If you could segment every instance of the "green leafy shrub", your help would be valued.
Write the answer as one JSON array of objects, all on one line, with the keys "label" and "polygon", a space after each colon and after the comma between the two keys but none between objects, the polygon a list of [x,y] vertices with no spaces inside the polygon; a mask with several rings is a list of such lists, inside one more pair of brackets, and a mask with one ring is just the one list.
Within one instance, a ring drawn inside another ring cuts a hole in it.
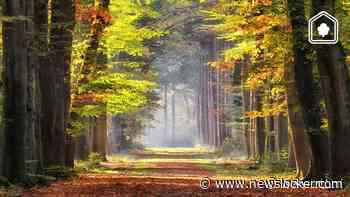
[{"label": "green leafy shrub", "polygon": [[81,171],[88,171],[99,167],[99,164],[105,160],[103,156],[101,154],[97,153],[91,153],[86,161],[77,161],[75,166],[76,170]]},{"label": "green leafy shrub", "polygon": [[273,172],[284,172],[290,170],[288,167],[289,155],[288,148],[286,148],[280,150],[279,155],[278,155],[275,153],[273,153],[269,155],[265,155],[265,157],[263,163],[264,166],[268,171]]}]

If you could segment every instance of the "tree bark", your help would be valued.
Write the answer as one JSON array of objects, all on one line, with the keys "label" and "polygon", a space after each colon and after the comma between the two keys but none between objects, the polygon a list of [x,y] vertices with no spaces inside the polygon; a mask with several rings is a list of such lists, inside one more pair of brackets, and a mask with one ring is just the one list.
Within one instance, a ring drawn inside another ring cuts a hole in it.
[{"label": "tree bark", "polygon": [[208,65],[204,65],[203,72],[203,83],[202,100],[203,98],[202,107],[202,116],[203,114],[202,121],[203,126],[202,128],[204,135],[204,141],[206,145],[208,145],[210,144],[209,139],[210,141],[209,126],[209,108],[208,89],[209,84],[208,69],[209,71]]},{"label": "tree bark", "polygon": [[39,162],[38,171],[44,167],[43,143],[44,137],[43,132],[45,123],[42,122],[46,117],[43,116],[43,103],[42,99],[43,95],[42,90],[45,90],[45,97],[46,95],[46,91],[50,91],[52,90],[45,89],[47,80],[44,75],[48,72],[45,72],[48,66],[48,0],[34,0],[34,10],[35,10],[33,19],[34,21],[34,25],[35,37],[36,43],[34,44],[36,52],[37,60],[35,69],[37,69],[36,92],[36,100],[35,100],[37,111],[36,120],[37,128],[35,129],[36,147],[36,151],[37,159]]},{"label": "tree bark", "polygon": [[[42,122],[41,128],[43,152],[44,166],[49,166],[53,162],[50,162],[54,160],[55,154],[52,154],[53,148],[51,145],[55,144],[54,142],[55,138],[54,133],[56,114],[54,106],[54,100],[56,99],[55,82],[55,72],[53,64],[49,64],[49,60],[47,36],[48,13],[44,13],[34,17],[38,20],[42,20],[43,25],[39,27],[41,32],[40,38],[42,56],[39,59],[39,64],[41,65],[39,71],[40,87],[42,91],[46,93],[41,95],[41,124]],[[40,1],[42,5],[37,2],[38,9],[48,9],[48,2]]]},{"label": "tree bark", "polygon": [[[49,88],[53,88],[54,93],[48,95],[42,95],[45,100],[45,116],[48,115],[48,123],[44,131],[45,135],[45,143],[44,147],[45,151],[44,155],[45,159],[45,166],[56,165],[60,165],[64,166],[66,164],[65,160],[66,156],[65,146],[66,130],[68,123],[70,104],[70,68],[73,36],[72,33],[74,29],[75,14],[74,7],[74,0],[69,0],[65,1],[51,0],[51,10],[50,43],[49,47],[50,57],[49,59],[50,63],[49,70],[55,74],[44,73],[54,77],[49,79],[50,82],[46,81],[42,81],[42,83],[51,83]],[[53,113],[53,115],[48,113]]]},{"label": "tree bark", "polygon": [[171,145],[174,146],[175,146],[175,137],[176,121],[176,104],[175,97],[176,99],[175,88],[173,84],[172,94],[172,98],[171,102],[172,108],[172,121],[171,138]]},{"label": "tree bark", "polygon": [[95,120],[93,134],[93,141],[92,152],[97,153],[99,153],[106,161],[106,153],[107,135],[107,116],[108,115],[104,114],[102,115],[101,115]]},{"label": "tree bark", "polygon": [[[346,55],[340,42],[336,45],[325,45],[316,47],[318,68],[321,75],[321,83],[325,97],[326,103],[329,126],[329,135],[331,163],[330,164],[330,173],[336,177],[345,175],[350,172],[350,149],[348,148],[350,144],[350,84],[349,71],[345,60]],[[317,1],[313,0],[313,9],[316,14],[321,11],[326,11],[330,13],[335,13],[335,0],[325,0]]]},{"label": "tree bark", "polygon": [[75,159],[80,160],[84,160],[88,158],[88,144],[87,139],[85,135],[82,135],[75,139],[75,143],[74,154]]},{"label": "tree bark", "polygon": [[249,118],[246,117],[245,113],[249,111],[250,102],[249,95],[249,90],[247,90],[244,86],[246,78],[247,80],[248,72],[248,60],[245,60],[241,70],[241,81],[240,81],[242,89],[242,99],[243,111],[242,113],[244,117],[242,127],[244,133],[246,146],[247,152],[247,157],[250,158],[252,154],[250,139],[251,131],[250,133],[249,124]]},{"label": "tree bark", "polygon": [[206,95],[208,103],[208,142],[210,146],[214,146],[215,137],[214,133],[215,129],[214,124],[214,120],[215,116],[214,115],[215,111],[213,101],[214,97],[213,99],[213,71],[210,65],[209,64],[207,68],[208,70],[208,78],[207,95]]},{"label": "tree bark", "polygon": [[38,70],[42,69],[43,66],[48,64],[48,0],[35,0],[34,2],[35,6],[34,19],[34,25],[36,32],[36,38],[38,41],[36,48],[38,53],[38,62],[40,66]]},{"label": "tree bark", "polygon": [[290,141],[292,144],[292,149],[294,153],[294,158],[296,163],[297,175],[298,178],[303,178],[308,176],[314,172],[312,172],[314,156],[312,155],[312,151],[309,137],[306,133],[302,115],[300,111],[300,105],[298,101],[296,93],[296,89],[294,79],[294,73],[293,68],[287,68],[289,77],[288,76],[287,95],[288,111],[289,119],[291,130],[291,137]]},{"label": "tree bark", "polygon": [[[289,96],[297,98],[288,104],[291,108],[289,109],[290,115],[290,122],[293,124],[300,124],[292,126],[295,145],[295,153],[298,154],[300,153],[297,146],[302,145],[311,144],[310,148],[311,152],[306,155],[310,158],[302,158],[308,160],[306,163],[308,163],[307,168],[300,168],[302,176],[309,178],[322,176],[321,171],[323,163],[319,156],[322,152],[320,147],[322,146],[319,136],[321,132],[321,120],[318,96],[316,94],[317,91],[313,77],[313,70],[312,61],[307,57],[312,54],[306,37],[307,33],[307,22],[305,16],[305,8],[303,0],[289,0],[288,3],[289,16],[292,27],[294,62],[293,68],[289,72],[291,78],[290,78],[289,84],[294,87],[288,90],[296,92],[289,92]],[[302,125],[299,119],[300,117],[303,123]],[[300,159],[296,154],[296,160]],[[301,163],[297,161],[297,164]],[[298,139],[300,134],[300,139]]]},{"label": "tree bark", "polygon": [[17,17],[23,16],[26,16],[26,11],[27,1],[21,0],[14,0],[10,1],[3,1],[3,15],[9,17],[16,17],[7,21],[3,21],[3,44],[4,76],[4,103],[4,134],[5,142],[3,160],[4,169],[2,173],[11,181],[15,182],[24,180],[25,170],[25,144],[24,137],[27,131],[28,125],[28,116],[27,105],[28,93],[27,89],[28,85],[27,77],[28,71],[28,63],[27,59],[28,55],[28,40],[26,40],[26,21]]},{"label": "tree bark", "polygon": [[[258,159],[257,154],[258,156],[258,149],[257,136],[258,134],[256,128],[257,125],[255,123],[256,118],[252,117],[249,117],[249,124],[250,140],[249,142],[250,144],[251,158],[256,159]],[[249,111],[253,111],[257,108],[255,108],[256,104],[256,99],[255,92],[252,90],[250,90],[249,100],[250,100],[249,104],[250,104],[248,112]]]},{"label": "tree bark", "polygon": [[[274,130],[274,119],[273,115],[269,114],[264,118],[265,126],[265,131],[266,135],[264,136],[265,138],[265,154],[268,158],[273,160],[275,159],[274,156],[276,156],[272,153],[275,153],[275,138],[276,136]],[[266,96],[265,97],[266,101],[265,102],[269,105],[273,104],[272,103],[271,96],[271,86],[269,85],[265,92]]]},{"label": "tree bark", "polygon": [[[262,117],[256,117],[254,120],[254,124],[255,132],[254,130],[255,136],[255,145],[254,145],[256,150],[255,153],[256,153],[255,158],[260,161],[262,161],[264,158],[265,148],[264,144],[265,134],[265,129],[264,131],[265,125],[264,118]],[[256,91],[254,96],[255,98],[254,104],[255,106],[254,107],[256,111],[261,111],[262,109],[262,104],[261,93],[258,91]]]},{"label": "tree bark", "polygon": [[26,2],[26,8],[25,15],[29,18],[34,20],[26,20],[26,38],[28,47],[27,62],[28,60],[27,77],[27,92],[28,96],[27,103],[27,111],[28,115],[27,120],[27,127],[25,135],[26,152],[25,153],[26,157],[25,160],[27,173],[38,173],[41,166],[41,149],[40,122],[39,118],[40,114],[40,89],[38,85],[39,80],[38,69],[38,61],[39,59],[38,46],[40,43],[37,39],[39,32],[37,28],[37,22],[35,19],[35,2],[31,0]]},{"label": "tree bark", "polygon": [[75,140],[71,135],[67,134],[65,136],[65,166],[71,168],[75,167],[74,166],[74,162],[75,144]]},{"label": "tree bark", "polygon": [[289,135],[289,140],[288,155],[288,167],[291,168],[296,168],[296,163],[295,156],[294,145],[292,139],[293,139],[291,133],[287,134]]},{"label": "tree bark", "polygon": [[168,85],[166,84],[164,88],[164,132],[163,130],[165,138],[163,139],[167,139],[168,133]]}]

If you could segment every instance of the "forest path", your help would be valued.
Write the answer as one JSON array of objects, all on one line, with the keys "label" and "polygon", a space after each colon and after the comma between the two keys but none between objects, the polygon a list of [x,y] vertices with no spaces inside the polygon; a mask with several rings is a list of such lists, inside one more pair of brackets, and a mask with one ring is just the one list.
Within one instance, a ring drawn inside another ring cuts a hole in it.
[{"label": "forest path", "polygon": [[[35,188],[23,195],[28,197],[37,196],[60,196],[64,197],[87,196],[105,197],[114,196],[133,196],[137,197],[150,196],[169,197],[174,196],[178,197],[207,196],[322,196],[336,196],[323,191],[313,192],[280,190],[278,191],[270,192],[266,189],[255,190],[247,189],[215,189],[213,186],[206,190],[199,188],[200,180],[204,177],[209,177],[212,179],[222,179],[227,178],[239,180],[244,179],[248,180],[255,179],[267,179],[270,175],[261,173],[254,169],[252,162],[244,160],[224,161],[215,160],[212,153],[204,151],[178,150],[157,150],[153,149],[139,152],[133,152],[127,156],[114,156],[110,157],[108,162],[101,163],[101,167],[90,173],[83,173],[76,176],[69,180],[63,181],[59,181],[46,188]],[[281,178],[290,178],[289,175],[283,174]]]}]

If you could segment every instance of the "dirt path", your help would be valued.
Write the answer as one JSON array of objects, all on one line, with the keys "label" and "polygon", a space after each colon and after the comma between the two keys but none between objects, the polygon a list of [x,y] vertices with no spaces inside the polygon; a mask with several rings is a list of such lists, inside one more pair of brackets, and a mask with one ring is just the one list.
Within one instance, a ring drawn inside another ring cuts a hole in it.
[{"label": "dirt path", "polygon": [[144,166],[141,166],[137,163],[119,164],[121,163],[113,163],[102,163],[101,166],[120,172],[125,172],[122,174],[126,174],[156,177],[165,177],[180,178],[182,177],[199,179],[203,177],[210,177],[216,174],[211,171],[201,168],[198,164],[194,163],[169,162],[154,162],[148,163]]},{"label": "dirt path", "polygon": [[[109,162],[101,163],[104,169],[109,171],[102,173],[84,173],[65,181],[59,181],[46,188],[35,188],[27,192],[22,196],[29,197],[39,197],[43,196],[52,197],[88,197],[92,196],[101,197],[129,197],[127,196],[144,197],[150,196],[159,197],[185,197],[208,196],[264,196],[291,196],[295,197],[306,196],[324,197],[329,196],[347,196],[344,192],[338,195],[334,192],[307,190],[280,190],[270,191],[266,189],[216,189],[213,180],[210,189],[201,189],[199,184],[202,177],[215,177],[218,175],[212,169],[203,167],[202,161],[196,162],[198,160],[182,160],[184,157],[178,154],[171,153],[172,158],[178,158],[174,160],[159,159],[153,160],[136,160],[125,162]],[[147,153],[147,158],[155,156]],[[238,176],[230,178],[239,179],[243,177]],[[243,163],[238,165],[243,165],[246,163],[242,162]],[[186,157],[190,155],[186,153]]]},{"label": "dirt path", "polygon": [[[40,189],[35,189],[30,192],[25,194],[24,196],[65,196],[69,197],[80,196],[132,196],[138,197],[147,196],[218,196],[216,191],[215,193],[202,190],[199,187],[199,180],[194,179],[155,177],[139,177],[117,176],[102,174],[84,174],[77,177],[70,181],[62,181],[54,184],[48,188]],[[222,196],[229,196],[235,193],[228,192],[220,192]],[[239,194],[236,190],[235,194]]]},{"label": "dirt path", "polygon": [[[190,178],[159,177],[147,177],[149,176],[138,177],[124,176],[108,174],[82,174],[69,181],[60,181],[47,188],[33,189],[22,196],[27,197],[39,197],[43,196],[52,197],[79,197],[83,196],[110,197],[126,197],[130,196],[141,197],[151,196],[160,197],[185,197],[208,196],[277,196],[291,196],[295,197],[306,196],[322,197],[330,196],[335,197],[336,193],[332,192],[332,193],[317,191],[300,191],[283,190],[271,192],[267,190],[228,189],[216,189],[212,187],[207,190],[200,189],[199,184],[200,179]],[[346,196],[345,194],[340,196]]]}]

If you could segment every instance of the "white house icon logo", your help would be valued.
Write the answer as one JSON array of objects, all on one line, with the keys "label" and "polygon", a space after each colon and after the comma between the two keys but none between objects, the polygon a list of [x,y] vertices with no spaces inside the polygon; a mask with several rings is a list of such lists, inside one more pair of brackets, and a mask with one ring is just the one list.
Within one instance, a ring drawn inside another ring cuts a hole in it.
[{"label": "white house icon logo", "polygon": [[339,23],[337,19],[326,11],[323,11],[312,17],[309,21],[308,28],[308,32],[309,42],[312,44],[335,44],[338,42],[339,36]]}]

